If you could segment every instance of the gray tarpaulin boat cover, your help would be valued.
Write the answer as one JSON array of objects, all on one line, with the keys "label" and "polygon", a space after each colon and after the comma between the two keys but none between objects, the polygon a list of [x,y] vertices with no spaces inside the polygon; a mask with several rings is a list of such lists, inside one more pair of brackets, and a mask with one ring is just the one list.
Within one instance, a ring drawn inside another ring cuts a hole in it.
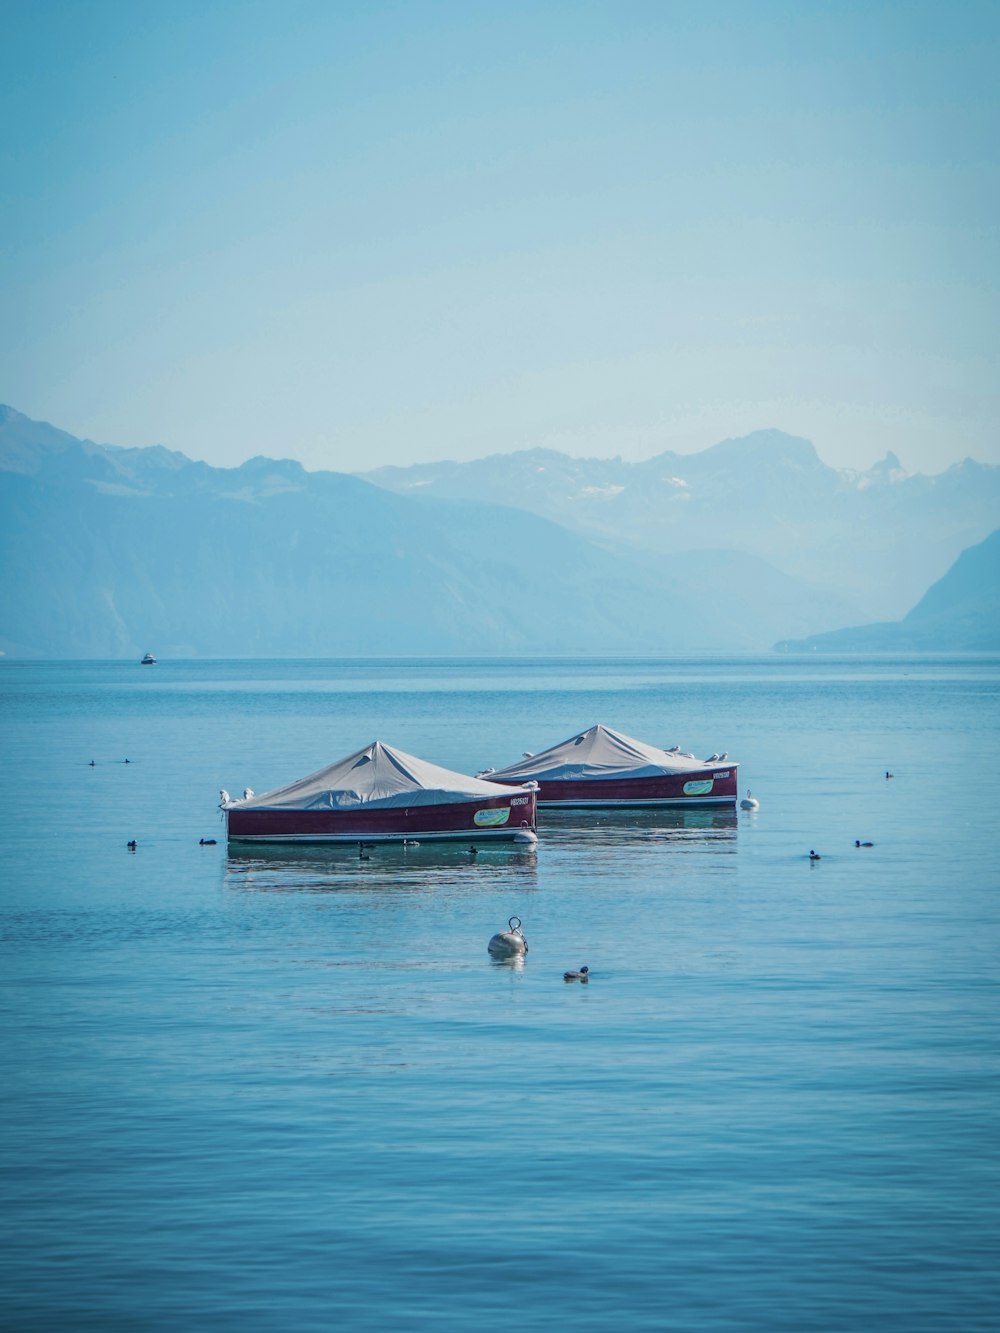
[{"label": "gray tarpaulin boat cover", "polygon": [[600,724],[596,725],[548,749],[520,760],[491,774],[495,780],[517,782],[601,778],[655,777],[703,767],[705,762],[691,755],[671,752],[624,735]]},{"label": "gray tarpaulin boat cover", "polygon": [[494,798],[506,794],[523,795],[523,785],[502,786],[442,768],[376,741],[366,748],[290,785],[244,800],[230,801],[226,808],[293,810],[349,809],[360,806],[389,808],[446,804],[458,801]]}]

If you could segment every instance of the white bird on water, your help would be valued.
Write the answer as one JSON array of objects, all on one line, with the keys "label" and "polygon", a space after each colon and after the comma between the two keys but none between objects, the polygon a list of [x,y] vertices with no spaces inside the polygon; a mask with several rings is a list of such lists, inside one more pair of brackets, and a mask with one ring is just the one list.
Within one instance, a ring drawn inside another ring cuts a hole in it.
[{"label": "white bird on water", "polygon": [[751,791],[748,788],[746,796],[740,802],[741,808],[747,810],[754,810],[759,809],[760,804],[758,799],[753,796]]}]

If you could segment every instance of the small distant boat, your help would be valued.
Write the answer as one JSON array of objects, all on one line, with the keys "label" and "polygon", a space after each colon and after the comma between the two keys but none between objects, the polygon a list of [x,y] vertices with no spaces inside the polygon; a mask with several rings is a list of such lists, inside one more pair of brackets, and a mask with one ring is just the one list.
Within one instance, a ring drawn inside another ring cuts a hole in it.
[{"label": "small distant boat", "polygon": [[536,792],[532,785],[502,785],[450,771],[378,742],[284,788],[234,801],[223,791],[221,807],[226,815],[228,840],[270,843],[357,843],[461,840],[526,842],[535,840]]},{"label": "small distant boat", "polygon": [[675,750],[667,751],[597,724],[569,739],[498,770],[488,771],[488,781],[503,783],[537,782],[539,808],[597,808],[736,804],[738,765],[717,754],[702,760]]},{"label": "small distant boat", "polygon": [[145,665],[151,665],[156,663],[157,659],[150,652],[146,652],[142,658],[140,664]]}]

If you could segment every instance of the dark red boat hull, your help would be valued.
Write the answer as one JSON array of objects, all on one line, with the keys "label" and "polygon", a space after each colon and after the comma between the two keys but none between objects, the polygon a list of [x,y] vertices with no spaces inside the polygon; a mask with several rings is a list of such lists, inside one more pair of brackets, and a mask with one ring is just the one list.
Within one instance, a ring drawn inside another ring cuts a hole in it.
[{"label": "dark red boat hull", "polygon": [[316,843],[395,842],[411,839],[426,841],[473,838],[477,841],[512,841],[520,832],[536,830],[536,794],[531,791],[513,797],[509,795],[443,804],[367,809],[362,806],[346,810],[280,810],[232,808],[226,811],[229,841]]},{"label": "dark red boat hull", "polygon": [[662,806],[698,806],[734,804],[738,791],[738,765],[640,778],[593,778],[539,782],[538,807],[587,808]]}]

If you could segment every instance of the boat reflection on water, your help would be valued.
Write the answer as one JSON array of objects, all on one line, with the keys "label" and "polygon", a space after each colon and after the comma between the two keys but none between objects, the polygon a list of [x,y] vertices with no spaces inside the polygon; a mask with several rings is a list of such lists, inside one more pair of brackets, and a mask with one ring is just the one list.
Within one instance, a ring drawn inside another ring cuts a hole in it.
[{"label": "boat reflection on water", "polygon": [[368,890],[409,893],[430,890],[467,890],[487,882],[506,890],[537,888],[539,856],[544,857],[547,845],[570,857],[576,847],[581,853],[658,843],[684,851],[711,850],[736,852],[738,815],[734,807],[659,808],[644,809],[545,810],[539,817],[540,843],[524,846],[507,843],[444,842],[367,844],[230,844],[224,872],[226,887],[239,892],[326,892]]},{"label": "boat reflection on water", "polygon": [[224,870],[225,886],[235,891],[314,892],[354,891],[360,888],[404,892],[476,886],[484,879],[498,881],[510,888],[533,889],[537,879],[537,846],[506,843],[470,843],[443,842],[366,844],[254,845],[230,844]]},{"label": "boat reflection on water", "polygon": [[685,844],[697,843],[702,844],[736,841],[739,820],[735,807],[703,807],[618,808],[566,810],[547,808],[538,813],[538,830],[542,849],[546,843],[564,846],[576,841],[591,847],[598,845],[620,845],[625,842],[667,841]]}]

